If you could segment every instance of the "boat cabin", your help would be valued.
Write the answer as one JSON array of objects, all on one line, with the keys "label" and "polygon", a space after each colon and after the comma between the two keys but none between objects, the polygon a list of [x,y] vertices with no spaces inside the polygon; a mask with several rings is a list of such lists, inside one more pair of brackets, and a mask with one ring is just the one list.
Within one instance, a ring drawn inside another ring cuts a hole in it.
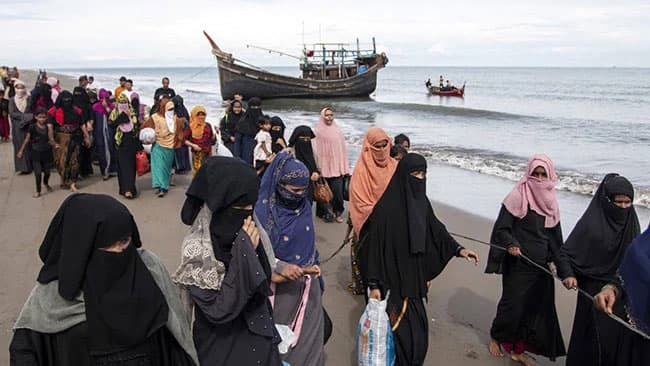
[{"label": "boat cabin", "polygon": [[303,79],[312,80],[339,80],[348,78],[363,73],[379,62],[384,63],[385,55],[377,54],[376,50],[375,39],[373,38],[372,49],[361,49],[357,38],[356,49],[350,49],[349,44],[339,43],[318,43],[312,44],[309,48],[304,44],[300,67]]}]

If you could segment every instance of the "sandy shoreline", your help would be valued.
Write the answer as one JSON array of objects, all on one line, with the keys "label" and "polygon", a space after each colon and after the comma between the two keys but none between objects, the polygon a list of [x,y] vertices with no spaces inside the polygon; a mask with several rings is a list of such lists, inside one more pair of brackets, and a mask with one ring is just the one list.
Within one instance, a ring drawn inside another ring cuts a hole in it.
[{"label": "sandy shoreline", "polygon": [[[510,365],[510,361],[491,358],[486,348],[490,323],[494,315],[501,290],[500,277],[483,274],[488,247],[462,241],[464,245],[477,251],[482,258],[478,268],[460,260],[453,260],[442,275],[433,282],[429,295],[428,314],[431,321],[427,365]],[[34,184],[32,175],[18,176],[13,173],[13,151],[12,144],[0,144],[0,232],[4,233],[0,243],[4,253],[0,258],[1,277],[0,290],[0,365],[9,365],[8,348],[12,333],[11,329],[22,306],[33,286],[41,263],[38,257],[38,248],[52,216],[62,201],[70,193],[59,189],[38,199],[31,198]],[[132,201],[120,199],[130,208],[138,223],[145,246],[161,257],[168,270],[173,271],[178,263],[181,241],[187,229],[180,221],[180,210],[190,176],[181,176],[176,180],[177,184],[164,199],[156,198],[150,188],[150,176],[146,175],[136,181],[141,197]],[[352,365],[355,356],[356,326],[364,306],[363,297],[349,295],[345,289],[350,279],[349,252],[348,247],[323,267],[326,285],[324,304],[334,323],[334,334],[326,347],[327,365]],[[453,208],[434,203],[434,210],[450,231],[482,239],[489,238],[492,221]],[[316,224],[317,244],[323,258],[328,257],[340,244],[345,233],[344,224],[326,224],[317,219]],[[569,338],[576,295],[556,285],[556,299],[560,320],[566,343]],[[117,180],[102,181],[97,175],[78,184],[81,192],[104,193],[117,197]],[[75,85],[73,78],[58,75],[66,88]],[[29,79],[29,71],[20,71],[27,84],[33,85],[33,76]],[[59,177],[53,173],[52,186],[58,187]],[[540,365],[553,364],[539,357]],[[556,364],[565,364],[562,358]]]}]

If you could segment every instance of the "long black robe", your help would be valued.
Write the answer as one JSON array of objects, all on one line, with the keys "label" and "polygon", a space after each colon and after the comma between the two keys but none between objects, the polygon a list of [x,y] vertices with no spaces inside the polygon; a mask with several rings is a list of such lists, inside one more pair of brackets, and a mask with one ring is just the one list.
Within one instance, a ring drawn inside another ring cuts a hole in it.
[{"label": "long black robe", "polygon": [[[132,132],[123,133],[120,145],[117,146],[117,155],[118,161],[117,165],[119,189],[119,194],[123,195],[128,192],[132,193],[134,196],[137,195],[136,180],[136,163],[135,158],[137,151],[142,150],[142,147],[135,131],[130,131]],[[130,117],[123,113],[121,113],[116,119],[115,121],[109,121],[110,126],[118,129],[120,124],[129,123]]]},{"label": "long black robe", "polygon": [[[405,299],[407,299],[407,309],[394,334],[397,365],[420,365],[424,363],[428,346],[428,322],[423,301],[427,296],[427,282],[438,276],[452,257],[458,254],[462,248],[451,236],[435,215],[424,191],[412,189],[410,173],[416,171],[426,171],[426,160],[417,154],[408,154],[400,163],[385,192],[374,208],[362,230],[358,259],[364,281],[369,287],[381,289],[384,294],[390,290],[387,311],[393,324],[399,316]],[[422,180],[416,184],[425,189],[426,183]]]},{"label": "long black robe", "polygon": [[[492,338],[502,343],[516,344],[523,341],[527,351],[548,357],[552,360],[566,354],[564,343],[559,325],[554,299],[554,278],[530,264],[526,260],[509,255],[506,251],[491,248],[489,253],[486,273],[502,274],[503,293],[497,308],[497,315],[493,321],[490,333]],[[548,262],[555,262],[559,277],[566,278],[570,273],[570,264],[559,256],[560,250],[563,241],[560,223],[552,228],[545,228],[545,217],[530,209],[524,218],[518,220],[503,205],[492,232],[491,242],[506,248],[511,245],[519,246],[524,254],[538,264],[546,268]]]},{"label": "long black robe", "polygon": [[[608,174],[603,180],[587,209],[562,247],[561,253],[571,263],[572,275],[578,279],[578,286],[594,297],[604,285],[618,281],[618,277],[616,272],[629,245],[640,234],[640,227],[634,207],[620,208],[610,201],[616,194],[622,194],[634,199],[633,185],[626,179],[616,174]],[[615,352],[617,340],[621,330],[617,324],[594,308],[591,300],[582,295],[578,295],[572,333],[567,356],[566,365],[598,365],[601,360],[610,359],[610,355]],[[623,306],[616,306],[616,314],[625,320],[625,312]]]}]

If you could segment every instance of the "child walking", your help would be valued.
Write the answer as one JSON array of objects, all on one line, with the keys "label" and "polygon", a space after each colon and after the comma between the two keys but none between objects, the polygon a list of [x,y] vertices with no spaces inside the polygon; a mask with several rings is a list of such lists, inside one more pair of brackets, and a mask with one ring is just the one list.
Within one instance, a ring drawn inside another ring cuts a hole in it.
[{"label": "child walking", "polygon": [[262,115],[258,120],[259,130],[255,137],[257,144],[254,149],[254,166],[259,176],[262,176],[267,166],[269,166],[273,158],[272,147],[272,138],[270,132],[272,124],[269,115]]},{"label": "child walking", "polygon": [[43,184],[48,192],[52,192],[52,188],[49,185],[50,172],[53,165],[53,156],[52,149],[58,149],[59,148],[54,139],[53,126],[46,123],[47,119],[47,111],[42,108],[38,108],[34,114],[36,122],[31,124],[28,129],[25,140],[17,154],[19,160],[23,156],[25,149],[30,148],[31,152],[30,158],[31,158],[36,184],[36,190],[33,197],[37,198],[41,196],[41,184]]}]

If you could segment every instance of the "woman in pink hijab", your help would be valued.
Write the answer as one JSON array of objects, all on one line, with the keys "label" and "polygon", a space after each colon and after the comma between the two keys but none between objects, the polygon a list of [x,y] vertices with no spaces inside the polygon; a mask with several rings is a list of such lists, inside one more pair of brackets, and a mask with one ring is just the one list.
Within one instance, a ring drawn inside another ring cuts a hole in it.
[{"label": "woman in pink hijab", "polygon": [[491,243],[500,246],[504,249],[490,248],[486,273],[502,274],[502,294],[490,332],[491,338],[489,348],[491,355],[503,358],[503,351],[509,353],[512,359],[525,365],[532,364],[525,351],[541,355],[553,360],[566,354],[564,343],[559,325],[554,298],[554,279],[528,262],[528,258],[540,266],[547,267],[551,261],[556,265],[558,276],[568,282],[572,280],[570,266],[566,258],[560,255],[560,248],[563,242],[560,221],[560,215],[555,189],[557,178],[552,160],[544,155],[536,155],[530,160],[525,175],[505,199],[492,232]]},{"label": "woman in pink hijab", "polygon": [[344,211],[344,202],[343,191],[344,177],[350,174],[350,164],[347,154],[345,138],[341,129],[336,123],[334,119],[334,111],[330,108],[324,108],[321,112],[319,121],[315,129],[315,137],[312,141],[314,151],[319,160],[320,170],[320,176],[325,178],[333,193],[332,208],[337,222],[343,222],[342,215]]}]

